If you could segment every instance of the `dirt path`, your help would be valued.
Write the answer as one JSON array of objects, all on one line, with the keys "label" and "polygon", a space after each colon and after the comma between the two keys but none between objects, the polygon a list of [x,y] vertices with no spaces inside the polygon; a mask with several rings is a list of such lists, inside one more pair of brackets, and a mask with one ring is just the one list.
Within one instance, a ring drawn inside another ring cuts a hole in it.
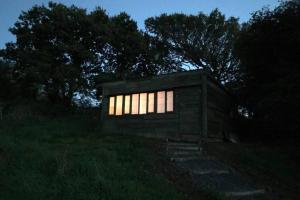
[{"label": "dirt path", "polygon": [[211,194],[211,199],[215,198],[216,199],[239,199],[243,200],[254,199],[275,199],[270,197],[266,193],[264,188],[258,186],[248,178],[232,168],[213,157],[203,152],[199,145],[195,143],[181,142],[169,142],[165,144],[166,151],[165,151],[168,157],[174,164],[180,173],[184,173],[188,174],[192,182],[194,190],[207,191]]}]

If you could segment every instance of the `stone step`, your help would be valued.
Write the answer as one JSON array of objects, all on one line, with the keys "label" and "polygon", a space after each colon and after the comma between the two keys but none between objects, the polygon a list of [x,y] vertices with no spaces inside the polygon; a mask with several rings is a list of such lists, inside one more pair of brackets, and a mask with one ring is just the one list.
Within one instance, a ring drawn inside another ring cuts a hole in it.
[{"label": "stone step", "polygon": [[199,156],[187,156],[183,157],[171,157],[171,161],[179,162],[183,162],[193,160],[199,159]]},{"label": "stone step", "polygon": [[190,154],[185,154],[187,155],[178,154],[180,155],[176,154],[178,155],[174,154],[170,154],[168,155],[172,158],[178,159],[176,158],[181,159],[182,158],[197,157],[199,160],[201,156],[201,154],[197,153],[192,153]]},{"label": "stone step", "polygon": [[169,150],[182,150],[183,151],[188,150],[192,150],[199,151],[200,149],[200,147],[196,146],[170,146],[166,148]]},{"label": "stone step", "polygon": [[228,170],[191,170],[190,172],[193,174],[199,175],[214,174],[228,174],[231,172]]},{"label": "stone step", "polygon": [[265,199],[266,195],[265,191],[259,187],[248,178],[241,174],[239,172],[227,165],[222,162],[218,161],[215,157],[207,155],[207,153],[203,152],[201,146],[197,143],[191,143],[183,142],[177,141],[179,142],[169,142],[167,148],[167,152],[170,157],[170,160],[175,162],[176,166],[183,170],[191,175],[193,182],[199,187],[213,191],[219,193],[225,197],[234,200],[254,200]]},{"label": "stone step", "polygon": [[167,141],[172,142],[192,142],[190,143],[198,142],[200,139],[201,138],[197,135],[180,135],[182,136],[174,137],[169,137]]},{"label": "stone step", "polygon": [[229,197],[241,197],[239,198],[243,197],[252,196],[261,195],[265,194],[265,190],[263,189],[258,189],[254,190],[243,191],[233,192],[225,192],[225,195]]},{"label": "stone step", "polygon": [[173,156],[177,156],[184,155],[182,156],[195,155],[201,155],[201,151],[197,150],[198,151],[175,151],[169,154],[172,154]]},{"label": "stone step", "polygon": [[173,161],[180,162],[195,161],[199,161],[214,160],[215,158],[211,156],[206,156],[198,155],[196,156],[191,156],[177,157],[179,156],[175,157],[171,157],[172,162]]},{"label": "stone step", "polygon": [[178,142],[174,143],[176,142],[171,142],[173,143],[168,143],[167,146],[199,146],[199,144],[197,143],[192,143]]}]

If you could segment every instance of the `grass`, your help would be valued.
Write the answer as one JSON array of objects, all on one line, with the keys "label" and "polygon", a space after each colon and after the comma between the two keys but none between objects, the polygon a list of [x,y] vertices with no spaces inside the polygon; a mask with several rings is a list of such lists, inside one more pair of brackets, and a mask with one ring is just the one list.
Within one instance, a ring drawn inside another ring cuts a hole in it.
[{"label": "grass", "polygon": [[21,199],[26,200],[44,199],[85,200],[101,199],[105,200],[118,199],[156,199],[184,199],[183,195],[176,190],[175,186],[162,175],[155,172],[154,160],[158,158],[149,147],[151,140],[136,137],[118,136],[109,136],[102,133],[97,128],[97,122],[87,117],[80,116],[82,117],[65,117],[54,119],[31,119],[15,121],[0,121],[0,200],[7,200]]},{"label": "grass", "polygon": [[[87,116],[66,116],[57,118],[42,117],[27,119],[0,121],[0,200],[30,200],[41,199],[86,200],[141,199],[149,200],[170,199],[175,200],[188,199],[222,199],[224,198],[208,191],[196,191],[190,177],[174,168],[167,160],[161,161],[160,148],[152,148],[159,143],[155,140],[130,136],[107,135],[99,131],[99,121]],[[277,193],[281,199],[297,199],[300,195],[300,180],[298,156],[299,148],[281,145],[269,146],[255,144],[241,144],[213,143],[208,145],[208,152],[252,178],[258,183],[267,188],[272,192]]]},{"label": "grass", "polygon": [[232,144],[228,143],[208,144],[208,152],[224,162],[232,166],[243,173],[246,174],[262,187],[266,188],[268,192],[277,196],[282,199],[297,199],[300,195],[300,186],[299,182],[300,178],[299,169],[300,164],[299,159],[299,154],[300,150],[298,145],[285,144],[283,143],[275,145],[255,144]]}]

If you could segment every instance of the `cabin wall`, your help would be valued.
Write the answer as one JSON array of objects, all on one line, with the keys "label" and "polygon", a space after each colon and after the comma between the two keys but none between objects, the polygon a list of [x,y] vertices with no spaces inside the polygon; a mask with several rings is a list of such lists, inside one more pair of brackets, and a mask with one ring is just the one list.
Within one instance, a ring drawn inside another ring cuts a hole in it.
[{"label": "cabin wall", "polygon": [[108,115],[108,100],[109,96],[104,96],[103,102],[102,113],[102,130],[108,133],[117,134],[128,134],[141,135],[151,137],[177,137],[181,135],[187,134],[192,135],[200,135],[200,113],[201,103],[200,105],[201,93],[200,86],[191,86],[189,87],[173,88],[174,94],[174,111],[170,113],[156,113],[141,115],[132,115],[112,116]]},{"label": "cabin wall", "polygon": [[[130,134],[141,135],[151,137],[174,137],[184,135],[203,135],[205,137],[207,132],[208,137],[215,138],[223,138],[223,135],[230,131],[229,117],[231,97],[222,88],[209,78],[204,82],[206,74],[199,72],[186,72],[175,74],[165,75],[137,81],[122,81],[103,84],[103,96],[101,121],[102,125],[102,132],[114,134]],[[108,115],[108,100],[110,96],[122,95],[146,92],[156,92],[162,90],[174,90],[174,112],[168,113],[156,113],[141,115],[128,115],[114,116]],[[207,99],[207,107],[204,103],[203,98]],[[207,94],[201,90],[206,88]],[[203,118],[203,113],[207,113],[205,118]]]},{"label": "cabin wall", "polygon": [[231,105],[231,101],[230,97],[225,91],[218,87],[213,83],[209,82],[207,86],[207,115],[208,137],[214,138],[218,138],[222,139],[226,133],[230,132],[230,127],[229,116]]},{"label": "cabin wall", "polygon": [[176,106],[177,106],[178,113],[179,133],[183,135],[196,135],[200,136],[201,134],[201,87],[200,85],[198,86],[182,88],[177,89],[177,95],[178,93],[177,101],[178,101]]}]

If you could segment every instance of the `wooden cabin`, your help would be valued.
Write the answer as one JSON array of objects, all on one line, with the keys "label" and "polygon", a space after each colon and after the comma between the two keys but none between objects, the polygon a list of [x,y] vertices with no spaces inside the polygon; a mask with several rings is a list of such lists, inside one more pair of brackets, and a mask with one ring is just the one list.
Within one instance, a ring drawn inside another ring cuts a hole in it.
[{"label": "wooden cabin", "polygon": [[230,130],[229,116],[231,105],[231,95],[207,73],[201,70],[192,71],[180,72],[152,77],[139,80],[134,80],[111,82],[102,84],[103,91],[102,112],[101,116],[102,124],[102,131],[113,134],[130,134],[141,135],[149,137],[161,137],[182,138],[186,137],[193,138],[209,138],[222,139]]}]

